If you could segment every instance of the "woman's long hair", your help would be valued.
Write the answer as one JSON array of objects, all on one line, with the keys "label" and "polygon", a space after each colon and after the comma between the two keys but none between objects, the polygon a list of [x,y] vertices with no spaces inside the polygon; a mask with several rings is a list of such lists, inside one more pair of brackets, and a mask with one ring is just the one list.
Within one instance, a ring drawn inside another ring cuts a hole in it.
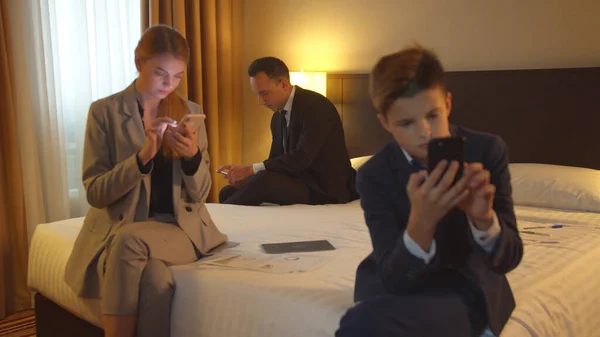
[{"label": "woman's long hair", "polygon": [[[135,50],[136,58],[147,59],[160,55],[169,54],[178,59],[184,61],[186,65],[189,63],[190,50],[186,40],[178,31],[171,26],[160,24],[148,28],[141,37]],[[157,117],[168,117],[176,121],[180,121],[184,115],[188,113],[189,109],[186,101],[174,90],[161,101],[158,106]],[[165,143],[162,144],[163,155],[168,156],[177,157],[180,155]]]}]

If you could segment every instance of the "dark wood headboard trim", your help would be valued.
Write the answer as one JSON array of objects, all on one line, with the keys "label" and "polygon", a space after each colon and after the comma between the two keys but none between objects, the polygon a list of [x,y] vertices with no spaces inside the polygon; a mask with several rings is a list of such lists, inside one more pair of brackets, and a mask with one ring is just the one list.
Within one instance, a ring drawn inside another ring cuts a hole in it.
[{"label": "dark wood headboard trim", "polygon": [[[453,109],[450,119],[452,123],[501,136],[508,145],[512,162],[530,162],[585,167],[600,169],[600,106],[596,98],[600,90],[600,67],[588,68],[477,71],[447,72],[448,86],[453,95]],[[372,154],[391,138],[383,131],[375,117],[376,113],[368,94],[368,74],[360,74],[328,73],[328,96],[337,107],[342,117],[349,151],[352,157]]]}]

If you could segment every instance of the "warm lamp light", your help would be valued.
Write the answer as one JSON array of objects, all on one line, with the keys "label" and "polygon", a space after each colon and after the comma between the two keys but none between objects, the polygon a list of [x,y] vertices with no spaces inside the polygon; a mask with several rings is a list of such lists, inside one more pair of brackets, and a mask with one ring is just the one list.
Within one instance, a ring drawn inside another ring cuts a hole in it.
[{"label": "warm lamp light", "polygon": [[311,90],[319,93],[326,97],[327,81],[327,72],[305,72],[302,70],[299,72],[290,72],[290,81],[292,85],[297,85],[305,89]]}]

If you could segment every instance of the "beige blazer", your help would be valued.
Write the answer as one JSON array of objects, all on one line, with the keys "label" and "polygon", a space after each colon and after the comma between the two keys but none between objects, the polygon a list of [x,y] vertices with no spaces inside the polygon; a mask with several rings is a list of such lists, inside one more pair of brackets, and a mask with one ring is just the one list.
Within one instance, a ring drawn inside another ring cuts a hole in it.
[{"label": "beige blazer", "polygon": [[[150,199],[151,183],[150,174],[144,175],[139,170],[136,159],[136,153],[144,146],[145,134],[137,103],[137,95],[133,82],[128,88],[120,92],[92,103],[88,116],[85,136],[82,178],[90,208],[66,266],[65,281],[81,297],[100,297],[100,280],[97,270],[98,258],[119,228],[129,223],[147,220]],[[204,122],[199,130],[198,145],[202,155],[202,161],[196,173],[191,177],[182,173],[180,161],[176,158],[173,163],[173,192],[174,214],[180,227],[184,230],[198,250],[204,254],[208,254],[210,250],[227,241],[227,237],[218,230],[208,213],[205,202],[211,187],[211,178],[209,170],[209,159],[206,129]],[[201,108],[196,103],[188,102],[191,113],[201,113]]]}]

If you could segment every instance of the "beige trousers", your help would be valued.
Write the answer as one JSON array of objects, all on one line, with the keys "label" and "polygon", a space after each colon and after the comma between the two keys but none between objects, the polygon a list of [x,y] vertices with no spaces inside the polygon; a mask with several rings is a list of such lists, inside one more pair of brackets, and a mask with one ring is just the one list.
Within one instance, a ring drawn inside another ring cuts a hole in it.
[{"label": "beige trousers", "polygon": [[171,305],[175,285],[169,266],[185,264],[196,261],[199,257],[191,241],[182,229],[176,223],[172,216],[160,219],[156,218],[151,221],[130,223],[124,226],[117,231],[100,258],[103,266],[99,271],[102,276],[102,297],[101,304],[103,314],[112,315],[138,315],[137,332],[137,337],[168,337],[170,333]]}]

